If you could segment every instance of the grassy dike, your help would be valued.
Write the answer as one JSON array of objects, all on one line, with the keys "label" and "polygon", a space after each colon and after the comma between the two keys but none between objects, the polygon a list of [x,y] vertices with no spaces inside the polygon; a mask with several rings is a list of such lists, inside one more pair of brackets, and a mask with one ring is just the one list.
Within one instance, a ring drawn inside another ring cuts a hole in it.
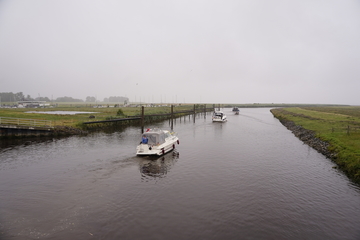
[{"label": "grassy dike", "polygon": [[[65,127],[69,129],[71,128],[76,129],[87,130],[87,126],[82,123],[90,121],[100,121],[119,118],[124,118],[130,116],[141,116],[141,107],[117,107],[111,106],[107,107],[95,108],[89,105],[78,103],[74,103],[72,104],[58,104],[58,106],[53,108],[0,108],[0,117],[18,118],[25,119],[30,119],[49,120],[53,122],[53,125],[61,129]],[[145,107],[145,115],[160,114],[166,114],[171,112],[171,107],[170,106]],[[71,115],[48,114],[38,113],[39,112],[49,112],[52,111],[66,111],[89,112],[93,112],[95,113],[90,113]],[[174,107],[174,112],[189,111],[194,109],[194,105],[182,105]],[[196,105],[199,112],[204,107],[204,105]],[[91,119],[89,119],[90,114],[96,117]],[[213,105],[207,105],[208,108]]]},{"label": "grassy dike", "polygon": [[272,114],[281,121],[281,123],[294,133],[298,137],[303,141],[328,157],[332,159],[345,174],[356,183],[360,184],[360,107],[350,106],[343,106],[341,107],[304,107],[276,108],[271,110]]}]

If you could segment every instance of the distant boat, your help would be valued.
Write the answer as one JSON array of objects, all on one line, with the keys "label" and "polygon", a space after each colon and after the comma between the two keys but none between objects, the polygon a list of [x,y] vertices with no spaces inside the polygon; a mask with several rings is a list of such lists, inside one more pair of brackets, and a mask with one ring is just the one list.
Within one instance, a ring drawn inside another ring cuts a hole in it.
[{"label": "distant boat", "polygon": [[235,114],[235,115],[239,115],[240,109],[239,111],[238,107],[235,107],[231,110],[236,113]]},{"label": "distant boat", "polygon": [[136,154],[139,156],[150,156],[148,155],[160,156],[165,154],[175,149],[176,142],[178,145],[179,143],[179,139],[174,132],[170,132],[166,130],[154,129],[149,129],[144,133],[142,135],[142,140],[136,149]]},{"label": "distant boat", "polygon": [[227,121],[227,117],[226,116],[223,112],[219,111],[215,111],[213,112],[212,121],[215,122],[225,122]]}]

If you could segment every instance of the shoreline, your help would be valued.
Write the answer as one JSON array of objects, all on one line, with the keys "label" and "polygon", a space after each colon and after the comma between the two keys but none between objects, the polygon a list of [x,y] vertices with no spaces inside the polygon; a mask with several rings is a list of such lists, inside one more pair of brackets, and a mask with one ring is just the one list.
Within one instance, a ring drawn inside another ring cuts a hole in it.
[{"label": "shoreline", "polygon": [[337,153],[331,151],[327,148],[331,145],[329,143],[320,139],[316,137],[316,135],[314,131],[308,130],[299,125],[296,125],[293,121],[281,119],[278,120],[298,138],[303,142],[328,158],[332,160],[336,159],[337,155]]},{"label": "shoreline", "polygon": [[[356,146],[355,140],[351,139],[352,135],[356,138],[356,133],[353,131],[349,138],[349,133],[343,132],[341,136],[338,135],[331,135],[335,127],[340,128],[340,127],[334,123],[340,122],[343,125],[342,119],[335,121],[331,121],[330,115],[326,111],[325,115],[319,115],[320,111],[308,112],[305,114],[297,114],[295,109],[271,109],[270,111],[274,117],[278,119],[280,123],[293,133],[297,138],[329,159],[335,164],[333,168],[341,170],[349,179],[349,180],[360,187],[360,181],[359,160],[355,146]],[[323,129],[334,126],[334,128],[327,131],[327,132]],[[302,126],[311,127],[316,130],[310,130]],[[346,141],[340,137],[342,136],[346,136]],[[328,117],[328,119],[324,120],[324,116]],[[346,118],[349,115],[345,115]]]}]

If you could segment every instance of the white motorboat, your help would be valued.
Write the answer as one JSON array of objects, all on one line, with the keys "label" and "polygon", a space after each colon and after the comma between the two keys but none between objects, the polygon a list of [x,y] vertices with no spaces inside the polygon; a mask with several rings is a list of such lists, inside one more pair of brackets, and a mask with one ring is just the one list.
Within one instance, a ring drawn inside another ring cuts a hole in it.
[{"label": "white motorboat", "polygon": [[179,143],[179,139],[176,135],[176,133],[165,130],[157,129],[147,129],[145,133],[142,134],[142,139],[141,143],[137,146],[136,150],[136,154],[140,156],[150,156],[148,155],[160,156],[165,154],[175,149],[175,145]]},{"label": "white motorboat", "polygon": [[215,122],[225,122],[227,121],[227,117],[226,116],[223,112],[219,111],[214,111],[212,118],[212,121]]}]

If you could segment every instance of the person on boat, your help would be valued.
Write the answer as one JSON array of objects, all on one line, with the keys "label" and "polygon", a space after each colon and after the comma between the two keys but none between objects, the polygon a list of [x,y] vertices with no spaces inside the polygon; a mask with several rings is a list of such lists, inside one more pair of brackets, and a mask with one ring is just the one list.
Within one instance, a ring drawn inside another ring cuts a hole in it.
[{"label": "person on boat", "polygon": [[142,138],[142,143],[145,144],[149,143],[148,142],[148,139],[144,134]]}]

